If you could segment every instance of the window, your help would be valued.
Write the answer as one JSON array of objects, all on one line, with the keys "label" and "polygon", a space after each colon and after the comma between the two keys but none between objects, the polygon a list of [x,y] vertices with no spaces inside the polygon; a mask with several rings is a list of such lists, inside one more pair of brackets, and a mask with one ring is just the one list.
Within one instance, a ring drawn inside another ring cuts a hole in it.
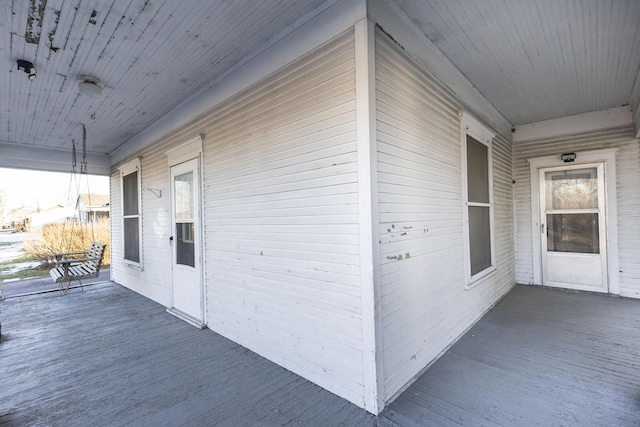
[{"label": "window", "polygon": [[125,263],[137,267],[142,267],[141,258],[141,209],[140,164],[138,159],[137,159],[120,167],[121,177],[122,213],[123,247],[123,258]]},{"label": "window", "polygon": [[462,118],[463,182],[465,261],[466,283],[470,284],[483,277],[495,269],[494,246],[493,201],[492,180],[492,150],[491,141],[495,135],[478,121],[464,112]]}]

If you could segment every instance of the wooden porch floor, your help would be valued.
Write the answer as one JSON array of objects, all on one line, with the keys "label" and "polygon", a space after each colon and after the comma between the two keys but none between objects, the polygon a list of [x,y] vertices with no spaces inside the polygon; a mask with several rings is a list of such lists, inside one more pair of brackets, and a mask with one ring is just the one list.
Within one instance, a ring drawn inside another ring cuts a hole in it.
[{"label": "wooden porch floor", "polygon": [[518,286],[377,418],[313,384],[210,331],[201,331],[167,314],[163,307],[118,285],[110,283],[72,292],[63,297],[47,294],[8,299],[0,304],[4,340],[0,343],[0,425],[228,425],[381,426],[570,425],[640,425],[640,301]]},{"label": "wooden porch floor", "polygon": [[375,425],[375,418],[359,408],[211,331],[202,331],[166,313],[163,307],[115,283],[88,286],[83,293],[75,289],[64,297],[53,293],[6,299],[0,306],[3,338],[0,344],[0,425],[103,426],[183,426],[220,425],[224,426],[273,425]]},{"label": "wooden porch floor", "polygon": [[402,426],[599,426],[640,426],[640,301],[596,295],[571,293],[537,287],[517,286],[422,376],[384,411],[385,418]]}]

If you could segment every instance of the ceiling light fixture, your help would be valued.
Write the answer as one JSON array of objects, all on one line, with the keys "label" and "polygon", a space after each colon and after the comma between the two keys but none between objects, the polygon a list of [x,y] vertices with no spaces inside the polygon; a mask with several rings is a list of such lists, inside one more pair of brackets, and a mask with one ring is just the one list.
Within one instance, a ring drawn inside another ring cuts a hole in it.
[{"label": "ceiling light fixture", "polygon": [[95,78],[91,77],[83,77],[82,81],[78,82],[79,93],[90,98],[99,98],[102,96],[102,92],[103,88],[98,84],[99,80]]},{"label": "ceiling light fixture", "polygon": [[18,70],[22,69],[26,74],[27,72],[29,80],[31,80],[35,79],[37,72],[36,68],[34,66],[30,61],[22,60],[17,60],[17,64]]}]

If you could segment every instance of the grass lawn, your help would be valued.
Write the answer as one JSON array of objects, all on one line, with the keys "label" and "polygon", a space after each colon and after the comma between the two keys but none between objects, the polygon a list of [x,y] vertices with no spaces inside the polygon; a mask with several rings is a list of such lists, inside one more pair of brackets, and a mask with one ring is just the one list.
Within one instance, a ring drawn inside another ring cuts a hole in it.
[{"label": "grass lawn", "polygon": [[16,271],[14,271],[16,264],[38,261],[33,257],[27,255],[7,261],[0,262],[0,281],[15,279],[23,279],[46,276],[48,272],[47,269],[41,268],[40,266],[30,267]]}]

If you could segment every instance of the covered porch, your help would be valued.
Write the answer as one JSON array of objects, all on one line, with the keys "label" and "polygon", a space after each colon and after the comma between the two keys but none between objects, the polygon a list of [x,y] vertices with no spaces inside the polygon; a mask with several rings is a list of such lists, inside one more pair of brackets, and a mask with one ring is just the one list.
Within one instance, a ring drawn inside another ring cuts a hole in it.
[{"label": "covered porch", "polygon": [[[1,306],[3,331],[0,423],[39,424],[92,421],[128,424],[355,424],[362,423],[439,424],[606,423],[637,424],[637,301],[517,287],[467,335],[458,339],[517,283],[556,286],[640,298],[640,191],[640,1],[510,1],[500,5],[484,0],[279,0],[260,2],[215,2],[34,0],[7,4],[0,15],[0,61],[6,71],[1,83],[0,167],[69,172],[70,168],[110,178],[112,280],[156,302],[150,302],[115,285],[95,287],[60,298],[55,295],[9,299]],[[165,308],[234,341],[194,329],[166,315]],[[555,184],[568,190],[555,200],[544,192]],[[570,206],[572,193],[586,196]],[[426,376],[410,384],[433,363]],[[247,347],[281,367],[252,354]],[[288,372],[296,372],[322,389]]]},{"label": "covered porch", "polygon": [[378,418],[283,368],[210,331],[201,331],[166,313],[165,308],[113,282],[70,292],[66,297],[44,294],[7,299],[0,304],[2,318],[0,410],[0,425],[342,425],[637,425],[640,415],[640,301],[581,293],[570,293],[537,287],[517,286],[381,414]]}]

